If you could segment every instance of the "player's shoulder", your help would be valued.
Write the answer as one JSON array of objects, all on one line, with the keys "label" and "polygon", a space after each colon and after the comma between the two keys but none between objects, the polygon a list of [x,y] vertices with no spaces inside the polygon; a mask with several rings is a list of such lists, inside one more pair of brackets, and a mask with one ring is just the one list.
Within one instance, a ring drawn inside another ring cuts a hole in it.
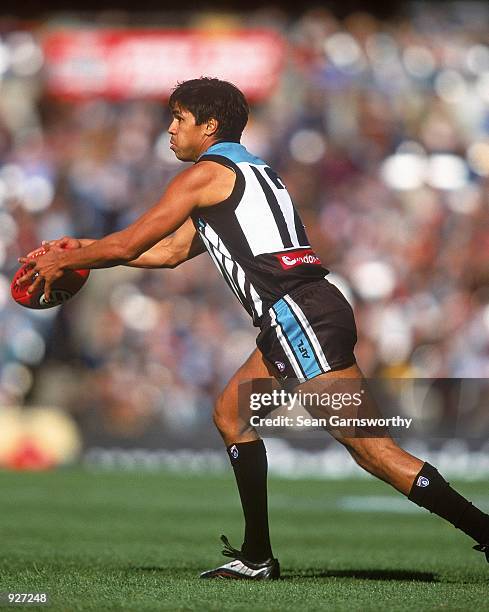
[{"label": "player's shoulder", "polygon": [[195,164],[183,170],[177,175],[174,177],[173,182],[187,189],[196,189],[207,186],[227,175],[230,171],[229,169],[212,161],[208,160]]},{"label": "player's shoulder", "polygon": [[193,199],[197,206],[211,206],[228,198],[232,192],[234,188],[236,176],[233,170],[209,160],[203,161],[184,170],[172,180],[172,186],[178,194],[185,193],[189,197]]}]

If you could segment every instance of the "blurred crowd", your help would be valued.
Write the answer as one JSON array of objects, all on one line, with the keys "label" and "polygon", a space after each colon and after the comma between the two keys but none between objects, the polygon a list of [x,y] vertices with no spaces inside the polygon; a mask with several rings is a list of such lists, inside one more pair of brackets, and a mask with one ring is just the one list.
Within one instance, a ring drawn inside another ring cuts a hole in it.
[{"label": "blurred crowd", "polygon": [[[263,10],[240,18],[240,24],[278,29],[287,42],[287,61],[277,90],[269,101],[255,105],[242,142],[276,168],[302,215],[312,245],[355,308],[359,337],[356,353],[360,368],[369,376],[451,377],[489,377],[489,49],[487,35],[489,4],[428,5],[387,23],[366,14],[353,14],[340,22],[325,9],[314,9],[293,20],[276,10]],[[0,35],[0,405],[31,403],[62,406],[72,412],[94,440],[102,430],[121,439],[146,435],[161,426],[181,441],[198,433],[209,421],[213,398],[254,347],[255,329],[205,254],[175,270],[139,270],[121,267],[94,272],[80,295],[63,308],[39,312],[19,308],[9,297],[9,285],[19,257],[45,241],[65,235],[95,238],[126,226],[158,198],[169,179],[183,168],[168,147],[168,113],[163,102],[93,100],[71,104],[48,97],[43,89],[40,29],[17,28]],[[207,22],[224,18],[210,15]]]}]

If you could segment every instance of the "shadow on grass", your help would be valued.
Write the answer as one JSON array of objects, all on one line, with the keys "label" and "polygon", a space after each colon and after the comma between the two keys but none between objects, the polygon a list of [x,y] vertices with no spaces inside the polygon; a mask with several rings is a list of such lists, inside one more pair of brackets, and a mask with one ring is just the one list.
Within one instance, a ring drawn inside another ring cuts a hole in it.
[{"label": "shadow on grass", "polygon": [[190,573],[199,576],[202,571],[205,571],[199,566],[188,566],[184,567],[180,566],[171,567],[165,566],[128,566],[125,571],[132,572],[141,572],[156,573],[161,576],[169,576],[173,578],[181,576],[182,577],[186,577],[186,575]]},{"label": "shadow on grass", "polygon": [[287,573],[289,572],[282,573],[282,579],[313,578],[354,578],[366,580],[401,581],[430,582],[439,582],[438,576],[430,572],[424,572],[409,570],[370,569],[321,570],[309,569],[296,572]]},{"label": "shadow on grass", "polygon": [[[281,580],[300,579],[339,578],[353,578],[367,580],[394,581],[401,581],[428,582],[435,583],[440,581],[434,573],[409,570],[369,569],[321,570],[312,568],[302,570],[295,572],[282,572]],[[193,568],[175,568],[152,566],[140,566],[127,568],[131,570],[146,572],[157,572],[161,575],[169,575],[173,577],[177,577],[179,573],[184,574],[195,571],[197,576],[200,571]]]}]

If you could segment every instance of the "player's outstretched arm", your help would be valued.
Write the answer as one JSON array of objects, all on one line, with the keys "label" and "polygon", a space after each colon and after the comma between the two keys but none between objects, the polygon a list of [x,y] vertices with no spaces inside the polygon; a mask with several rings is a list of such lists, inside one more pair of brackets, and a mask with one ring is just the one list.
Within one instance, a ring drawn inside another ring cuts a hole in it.
[{"label": "player's outstretched arm", "polygon": [[[205,247],[200,239],[191,219],[187,219],[179,229],[170,236],[166,237],[135,259],[126,263],[126,266],[142,268],[174,268],[182,263],[195,257],[205,251]],[[43,242],[41,248],[46,250],[59,248],[78,249],[94,243],[96,239],[77,238],[65,236],[59,239]],[[27,257],[35,256],[41,249],[37,248],[28,254]]]},{"label": "player's outstretched arm", "polygon": [[29,292],[34,291],[40,283],[44,282],[45,296],[49,300],[51,284],[67,269],[94,268],[103,268],[127,264],[135,260],[159,242],[173,233],[187,220],[194,209],[213,205],[228,197],[230,190],[226,182],[220,181],[220,166],[211,162],[203,162],[184,171],[171,181],[161,200],[126,229],[109,235],[88,245],[73,249],[53,249],[38,258],[20,258],[19,261],[28,265],[29,269],[19,281],[23,283],[31,280],[35,281],[29,286]]},{"label": "player's outstretched arm", "polygon": [[147,268],[174,268],[182,263],[195,257],[205,251],[205,246],[199,237],[191,219],[187,219],[184,223],[175,233],[170,236],[165,238],[134,260],[125,264],[132,267]]}]

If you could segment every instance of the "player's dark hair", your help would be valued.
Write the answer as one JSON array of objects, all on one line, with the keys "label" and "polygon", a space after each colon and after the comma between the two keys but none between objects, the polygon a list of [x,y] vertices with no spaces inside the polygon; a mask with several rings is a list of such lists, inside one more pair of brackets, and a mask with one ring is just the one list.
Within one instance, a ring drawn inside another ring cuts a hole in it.
[{"label": "player's dark hair", "polygon": [[169,106],[172,111],[178,105],[191,112],[195,116],[196,125],[200,125],[212,118],[218,120],[218,129],[215,135],[221,140],[239,142],[241,135],[248,120],[249,106],[243,93],[233,84],[216,78],[202,77],[198,79],[188,80],[178,84],[173,91],[169,100]]}]

